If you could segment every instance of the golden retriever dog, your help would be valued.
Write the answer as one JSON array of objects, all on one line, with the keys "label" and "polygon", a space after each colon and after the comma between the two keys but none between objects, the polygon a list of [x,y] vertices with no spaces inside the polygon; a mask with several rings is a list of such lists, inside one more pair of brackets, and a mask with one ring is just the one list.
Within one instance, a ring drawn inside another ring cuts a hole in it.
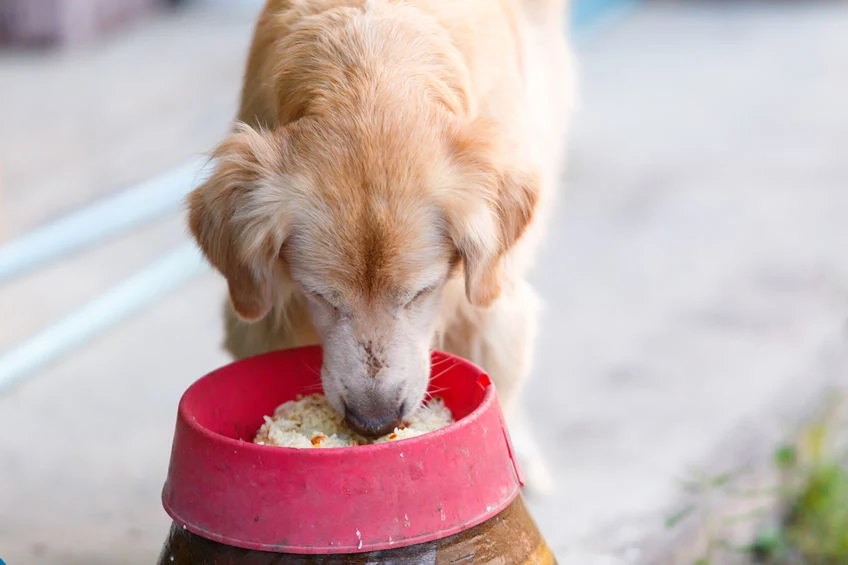
[{"label": "golden retriever dog", "polygon": [[569,57],[562,29],[565,5],[558,0],[268,0],[259,19],[247,65],[237,126],[213,153],[213,174],[189,196],[189,227],[209,261],[227,278],[230,299],[226,311],[226,348],[237,358],[319,342],[325,351],[321,377],[326,396],[354,430],[369,436],[384,434],[422,404],[429,381],[431,348],[447,349],[485,368],[495,383],[531,487],[546,488],[550,483],[538,447],[527,430],[517,396],[531,369],[539,304],[526,278],[558,178],[570,97]]}]

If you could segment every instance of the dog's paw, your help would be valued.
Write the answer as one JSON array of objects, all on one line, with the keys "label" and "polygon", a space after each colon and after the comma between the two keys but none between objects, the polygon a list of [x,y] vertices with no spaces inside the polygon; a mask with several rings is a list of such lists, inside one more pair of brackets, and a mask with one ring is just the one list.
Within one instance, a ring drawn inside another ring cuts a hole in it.
[{"label": "dog's paw", "polygon": [[547,463],[543,458],[536,456],[526,456],[522,457],[520,453],[517,453],[518,462],[523,472],[525,481],[524,491],[527,496],[534,497],[545,497],[554,494],[556,490],[556,482],[554,476]]},{"label": "dog's paw", "polygon": [[555,493],[556,482],[553,474],[550,469],[547,461],[537,441],[533,436],[525,420],[516,418],[510,432],[516,458],[524,476],[525,482],[524,492],[530,496],[546,496]]}]

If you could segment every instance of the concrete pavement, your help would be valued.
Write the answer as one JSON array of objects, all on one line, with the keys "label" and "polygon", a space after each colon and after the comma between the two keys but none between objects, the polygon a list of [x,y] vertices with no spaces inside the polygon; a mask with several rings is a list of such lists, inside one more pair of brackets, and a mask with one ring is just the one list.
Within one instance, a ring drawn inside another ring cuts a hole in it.
[{"label": "concrete pavement", "polygon": [[[716,4],[650,3],[580,51],[582,108],[575,124],[566,190],[534,279],[547,304],[535,375],[527,394],[538,429],[552,434],[550,451],[560,490],[552,497],[531,505],[561,563],[649,562],[644,539],[657,534],[679,495],[676,479],[691,468],[709,467],[719,446],[731,445],[760,416],[790,422],[785,392],[846,383],[845,358],[836,354],[825,375],[810,376],[822,351],[842,351],[841,333],[848,309],[848,158],[848,107],[843,103],[848,89],[848,4]],[[177,399],[184,388],[197,377],[227,360],[220,350],[222,281],[210,273],[47,369],[0,402],[0,555],[8,564],[152,564],[169,524],[158,499],[167,464]],[[68,308],[182,238],[176,217],[33,277],[0,295],[2,347],[15,341],[15,328],[35,329],[32,311],[39,325]],[[241,46],[244,38],[233,32],[232,47]]]}]

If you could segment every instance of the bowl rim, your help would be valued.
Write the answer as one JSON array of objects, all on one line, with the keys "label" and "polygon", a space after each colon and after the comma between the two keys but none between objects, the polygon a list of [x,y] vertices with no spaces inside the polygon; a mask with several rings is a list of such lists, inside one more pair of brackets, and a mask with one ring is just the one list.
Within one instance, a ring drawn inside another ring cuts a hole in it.
[{"label": "bowl rim", "polygon": [[[261,354],[232,362],[208,373],[190,385],[183,393],[178,406],[178,417],[193,430],[211,440],[240,449],[253,449],[275,453],[282,450],[291,454],[295,452],[304,456],[315,457],[347,453],[354,449],[359,454],[395,448],[399,444],[408,446],[413,442],[425,441],[443,435],[470,425],[477,421],[486,410],[490,408],[496,397],[495,387],[490,377],[482,370],[476,383],[483,389],[483,398],[473,410],[463,417],[441,428],[412,437],[377,444],[337,447],[315,448],[301,448],[263,444],[258,444],[251,440],[236,439],[214,431],[198,422],[188,411],[188,397],[195,386],[202,386],[202,382],[233,364],[266,355]],[[433,354],[450,358],[456,356],[439,351],[433,351]]]}]

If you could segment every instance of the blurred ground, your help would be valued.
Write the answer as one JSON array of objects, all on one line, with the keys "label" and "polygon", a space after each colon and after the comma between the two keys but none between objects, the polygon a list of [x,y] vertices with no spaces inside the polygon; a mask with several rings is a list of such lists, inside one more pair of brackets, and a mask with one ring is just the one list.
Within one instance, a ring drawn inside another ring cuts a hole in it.
[{"label": "blurred ground", "polygon": [[1,242],[117,189],[142,180],[198,154],[205,154],[225,133],[233,117],[252,23],[249,11],[193,9],[135,25],[122,34],[107,37],[100,43],[68,52],[5,52],[0,55],[0,149],[0,184],[3,196]]},{"label": "blurred ground", "polygon": [[[646,4],[619,25],[581,48],[582,107],[574,129],[566,193],[535,277],[547,306],[535,377],[527,393],[538,427],[552,434],[550,455],[557,468],[559,491],[552,499],[532,502],[537,519],[563,563],[591,564],[589,554],[613,551],[639,563],[638,539],[661,523],[677,491],[675,479],[738,434],[752,416],[773,410],[783,391],[803,385],[823,348],[836,347],[848,308],[848,158],[848,71],[848,4]],[[47,369],[0,401],[0,556],[10,564],[153,564],[169,523],[159,503],[179,395],[192,380],[227,360],[219,348],[222,280],[210,273]],[[0,83],[18,86],[0,89],[0,148],[13,234],[128,181],[142,179],[209,147],[228,126],[249,31],[248,20],[207,14],[172,18],[113,42],[106,53],[57,57],[31,68],[18,58],[0,58]],[[172,218],[4,287],[0,296],[0,348],[4,348],[125,276],[185,238],[178,218]],[[61,101],[70,89],[85,90],[86,110]],[[24,115],[31,100],[43,100],[44,114]],[[845,378],[846,365],[838,363],[829,368],[831,378]],[[35,135],[36,124],[52,134]],[[45,203],[42,194],[63,195]]]}]

